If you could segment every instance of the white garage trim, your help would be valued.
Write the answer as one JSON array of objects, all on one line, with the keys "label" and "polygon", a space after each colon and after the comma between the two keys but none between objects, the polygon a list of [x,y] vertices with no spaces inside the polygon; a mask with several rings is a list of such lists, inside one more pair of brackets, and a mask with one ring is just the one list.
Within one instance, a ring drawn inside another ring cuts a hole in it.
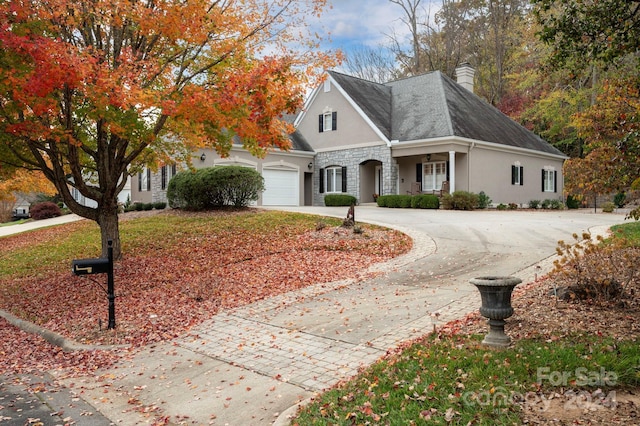
[{"label": "white garage trim", "polygon": [[214,166],[234,166],[232,165],[247,167],[257,169],[258,162],[256,162],[244,159],[238,156],[234,156],[232,157],[216,159],[214,161]]}]

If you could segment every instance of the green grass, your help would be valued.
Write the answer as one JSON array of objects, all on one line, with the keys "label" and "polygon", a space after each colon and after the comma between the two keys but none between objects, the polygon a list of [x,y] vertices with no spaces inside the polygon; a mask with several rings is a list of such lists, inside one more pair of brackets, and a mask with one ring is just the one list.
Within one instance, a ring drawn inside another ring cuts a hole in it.
[{"label": "green grass", "polygon": [[[550,396],[557,387],[583,389],[590,392],[600,388],[606,391],[616,387],[640,387],[640,346],[636,340],[622,341],[580,334],[552,342],[530,339],[515,342],[512,347],[502,350],[489,349],[480,344],[481,336],[449,336],[441,340],[430,337],[412,345],[400,354],[383,359],[343,386],[324,393],[303,409],[292,424],[307,425],[343,425],[366,424],[411,425],[416,424],[494,425],[522,424],[521,406],[512,402],[519,399],[534,403]],[[629,245],[640,246],[640,221],[614,227],[614,238],[625,237]]]},{"label": "green grass", "polygon": [[[160,249],[191,241],[195,244],[198,238],[226,233],[237,235],[251,232],[257,239],[262,235],[272,236],[286,227],[290,233],[293,229],[314,230],[318,219],[309,215],[278,212],[274,211],[258,214],[208,216],[204,215],[161,215],[121,222],[120,227],[121,242],[124,255],[135,255],[139,250],[153,248]],[[44,274],[69,268],[72,259],[98,257],[101,252],[100,232],[96,223],[88,221],[84,221],[58,227],[45,237],[39,237],[38,231],[33,232],[32,241],[23,247],[0,253],[0,278],[11,276],[15,278],[36,274]],[[324,218],[330,225],[335,226],[341,224],[338,219]]]},{"label": "green grass", "polygon": [[0,227],[8,226],[17,225],[32,221],[32,219],[19,219],[19,220],[1,223],[0,222]]},{"label": "green grass", "polygon": [[[523,340],[504,350],[488,349],[480,344],[481,336],[462,337],[455,336],[437,340],[431,338],[413,345],[398,356],[388,358],[374,365],[343,387],[329,391],[303,409],[293,424],[314,425],[388,424],[393,425],[426,424],[472,424],[476,425],[521,424],[520,407],[513,400],[550,396],[554,388],[560,386],[579,387],[593,391],[599,388],[606,390],[614,386],[640,386],[640,348],[637,342],[620,342],[583,335],[550,344],[543,341]],[[540,390],[539,394],[526,394]],[[451,417],[447,422],[447,412]]]},{"label": "green grass", "polygon": [[615,235],[621,235],[628,240],[628,244],[636,247],[640,247],[640,221],[631,222],[619,225],[616,225],[611,228]]}]

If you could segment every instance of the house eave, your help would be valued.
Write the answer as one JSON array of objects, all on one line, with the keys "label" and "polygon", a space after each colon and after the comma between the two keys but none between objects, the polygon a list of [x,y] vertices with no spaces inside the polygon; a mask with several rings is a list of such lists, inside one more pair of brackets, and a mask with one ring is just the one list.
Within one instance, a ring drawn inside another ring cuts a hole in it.
[{"label": "house eave", "polygon": [[490,142],[455,136],[448,136],[446,137],[432,138],[408,141],[400,141],[392,145],[392,156],[397,157],[402,156],[403,149],[410,149],[422,146],[426,148],[436,148],[440,145],[455,145],[460,146],[460,152],[468,152],[476,147],[482,147],[486,149],[505,152],[511,152],[546,158],[550,158],[563,161],[569,158],[569,156],[556,154],[535,150]]}]

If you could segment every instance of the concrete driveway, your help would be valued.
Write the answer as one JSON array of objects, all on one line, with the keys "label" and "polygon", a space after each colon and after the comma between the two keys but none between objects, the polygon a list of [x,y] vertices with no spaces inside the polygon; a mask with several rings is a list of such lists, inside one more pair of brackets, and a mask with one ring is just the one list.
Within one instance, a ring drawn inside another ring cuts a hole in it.
[{"label": "concrete driveway", "polygon": [[[571,234],[592,231],[602,232],[611,225],[624,222],[624,214],[595,214],[589,211],[530,212],[526,211],[483,211],[465,212],[438,210],[386,209],[366,205],[356,207],[356,221],[375,223],[400,229],[413,237],[415,246],[410,253],[374,268],[384,273],[364,281],[347,280],[317,285],[219,314],[180,338],[144,349],[132,359],[110,370],[97,372],[91,377],[62,380],[115,424],[143,424],[149,419],[128,404],[132,397],[149,407],[158,407],[174,422],[181,418],[188,424],[254,425],[285,424],[296,403],[357,373],[358,369],[372,363],[402,342],[428,333],[435,327],[479,308],[479,295],[468,279],[485,275],[515,275],[528,282],[550,270],[558,239],[571,240]],[[341,217],[346,217],[347,208],[298,207],[285,210]]]}]

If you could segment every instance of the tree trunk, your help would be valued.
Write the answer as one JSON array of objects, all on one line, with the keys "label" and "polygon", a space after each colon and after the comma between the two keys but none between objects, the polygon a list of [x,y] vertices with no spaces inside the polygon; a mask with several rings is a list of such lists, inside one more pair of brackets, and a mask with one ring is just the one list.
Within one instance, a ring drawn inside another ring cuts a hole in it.
[{"label": "tree trunk", "polygon": [[97,222],[100,227],[101,235],[102,257],[106,258],[108,254],[108,242],[110,239],[113,243],[113,256],[114,260],[119,260],[121,257],[121,249],[119,229],[118,207],[117,203],[113,206],[106,207],[104,206],[98,206],[98,217]]}]

